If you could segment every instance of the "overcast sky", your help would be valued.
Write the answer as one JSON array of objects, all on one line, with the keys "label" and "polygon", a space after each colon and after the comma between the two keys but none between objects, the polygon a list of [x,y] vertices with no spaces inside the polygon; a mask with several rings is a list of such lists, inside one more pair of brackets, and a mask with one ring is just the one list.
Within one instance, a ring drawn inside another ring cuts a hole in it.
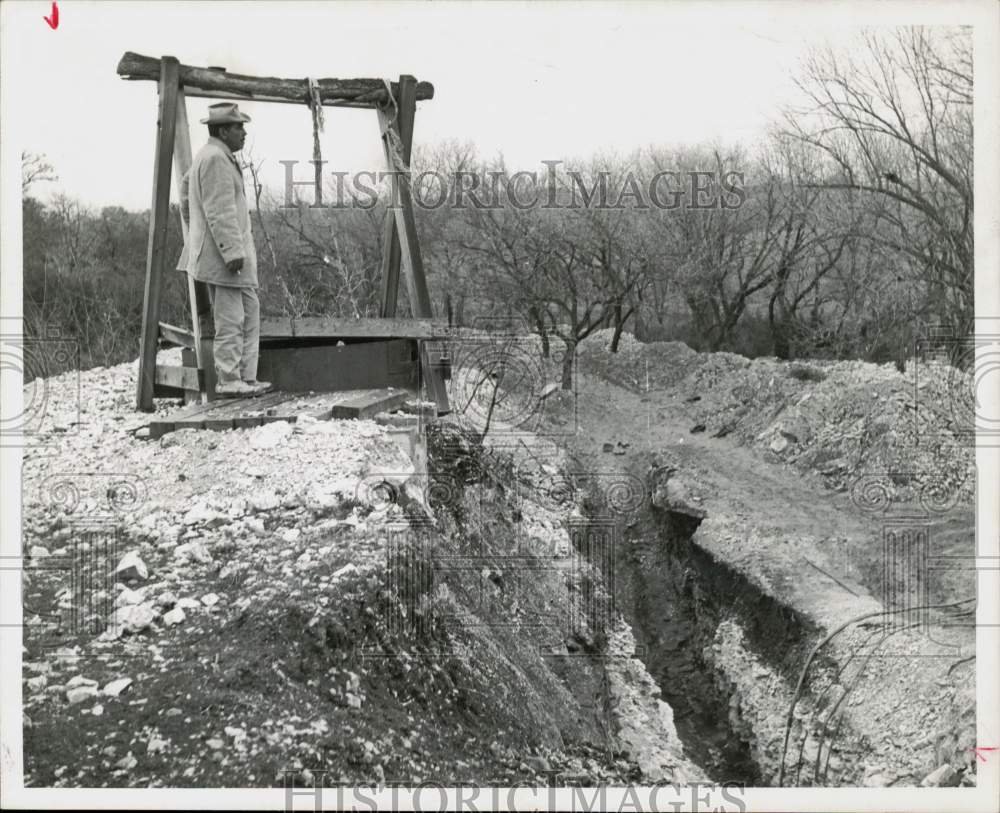
[{"label": "overcast sky", "polygon": [[[172,54],[186,64],[223,66],[232,72],[287,77],[396,77],[405,72],[435,84],[435,99],[419,104],[414,139],[423,145],[446,139],[472,142],[485,158],[502,152],[513,169],[542,169],[541,161],[657,144],[754,142],[794,94],[793,74],[808,49],[826,40],[843,46],[857,33],[856,25],[899,22],[900,5],[880,4],[878,9],[798,3],[457,3],[125,2],[60,2],[60,26],[54,31],[43,21],[51,2],[3,2],[3,68],[9,71],[3,117],[16,115],[25,149],[46,154],[60,176],[56,189],[95,205],[149,207],[156,108],[155,83],[122,81],[114,70],[126,50],[153,56]],[[265,180],[278,184],[284,175],[278,161],[311,159],[310,119],[307,107],[245,103],[240,106],[254,118],[248,129],[254,156],[265,161]],[[330,169],[382,169],[376,117],[372,111],[327,110],[322,145]],[[204,142],[205,128],[198,123],[210,100],[193,98],[187,102],[195,150]],[[943,6],[905,19],[933,22]],[[298,177],[309,178],[307,164]]]}]

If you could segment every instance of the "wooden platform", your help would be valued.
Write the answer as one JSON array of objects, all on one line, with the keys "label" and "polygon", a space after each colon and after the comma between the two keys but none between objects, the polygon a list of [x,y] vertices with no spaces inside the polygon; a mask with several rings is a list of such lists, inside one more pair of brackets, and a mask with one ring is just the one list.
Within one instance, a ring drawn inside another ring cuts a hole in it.
[{"label": "wooden platform", "polygon": [[[261,340],[269,338],[400,339],[446,339],[451,336],[446,323],[431,319],[395,318],[373,318],[355,319],[335,317],[302,317],[296,318],[264,317],[261,321]],[[161,334],[165,328],[177,331],[173,326],[161,324]]]},{"label": "wooden platform", "polygon": [[[417,390],[423,383],[419,361],[420,339],[375,339],[359,336],[348,336],[345,340],[327,336],[269,336],[261,338],[257,375],[259,379],[271,382],[277,391],[302,394],[334,393],[383,389]],[[201,403],[200,390],[207,392],[209,402],[216,402],[212,341],[202,340],[202,356],[206,365],[203,371],[198,369],[195,353],[191,348],[182,347],[182,366],[159,363],[155,365],[154,396],[162,398],[184,398],[187,404]],[[179,342],[183,340],[181,329],[161,324],[161,340],[165,329]],[[443,413],[447,411],[447,399],[438,409]],[[378,333],[383,328],[368,326]]]},{"label": "wooden platform", "polygon": [[176,430],[185,429],[225,430],[253,427],[276,421],[296,422],[300,416],[306,415],[319,420],[368,418],[383,410],[392,410],[402,405],[405,400],[416,398],[414,391],[400,389],[372,389],[309,394],[276,391],[257,397],[222,399],[203,404],[194,404],[167,416],[152,420],[149,425],[149,438],[155,439]]}]

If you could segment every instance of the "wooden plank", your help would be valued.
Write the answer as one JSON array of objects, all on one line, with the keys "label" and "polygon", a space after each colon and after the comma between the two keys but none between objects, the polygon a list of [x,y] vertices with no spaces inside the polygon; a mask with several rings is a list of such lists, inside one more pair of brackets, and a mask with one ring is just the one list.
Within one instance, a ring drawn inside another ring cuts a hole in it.
[{"label": "wooden plank", "polygon": [[442,367],[438,364],[436,359],[432,359],[426,342],[420,342],[418,350],[419,356],[419,368],[422,374],[422,380],[425,398],[435,403],[439,415],[446,415],[451,411]]},{"label": "wooden plank", "polygon": [[176,346],[187,348],[195,349],[195,338],[191,331],[163,322],[159,322],[159,332],[160,338]]},{"label": "wooden plank", "polygon": [[[294,398],[293,394],[282,392],[272,392],[261,396],[232,399],[221,403],[221,407],[205,414],[205,430],[216,430],[250,428],[279,420],[289,420],[288,416],[270,415],[266,414],[272,409],[276,409],[285,402]],[[294,422],[296,416],[291,416],[290,420]]]},{"label": "wooden plank", "polygon": [[245,396],[237,398],[232,397],[216,402],[219,406],[218,411],[226,411],[234,414],[248,410],[260,410],[291,397],[290,393],[273,390],[262,395],[252,396]]},{"label": "wooden plank", "polygon": [[277,421],[295,423],[301,415],[308,415],[317,419],[326,420],[332,418],[330,401],[338,397],[331,394],[307,396],[298,393],[273,392],[257,397],[232,398],[203,404],[195,404],[150,422],[150,436],[156,439],[172,431],[189,428],[218,431],[222,430],[250,428]]},{"label": "wooden plank", "polygon": [[188,408],[172,415],[165,421],[173,425],[171,431],[185,428],[204,429],[205,415],[220,404],[220,402],[194,404]]},{"label": "wooden plank", "polygon": [[447,336],[447,328],[444,323],[430,319],[379,318],[352,319],[348,318],[312,317],[294,319],[292,325],[295,337],[319,337],[391,339],[404,338],[412,339],[431,338],[439,338]]},{"label": "wooden plank", "polygon": [[185,394],[185,390],[162,384],[154,381],[153,397],[157,399],[184,399]]},{"label": "wooden plank", "polygon": [[268,410],[273,411],[276,416],[287,418],[304,414],[317,418],[324,417],[329,419],[331,405],[321,406],[317,397],[300,394],[291,394],[288,399]]},{"label": "wooden plank", "polygon": [[[185,405],[189,405],[203,402],[203,394],[201,386],[198,390],[184,390],[184,401]],[[194,350],[190,348],[184,348],[182,351],[182,365],[186,367],[192,367],[197,369],[197,358]],[[200,374],[199,379],[200,383],[204,381],[204,376]]]},{"label": "wooden plank", "polygon": [[[179,65],[180,82],[187,87],[189,96],[202,95],[221,98],[237,98],[260,101],[287,102],[307,105],[309,96],[308,81],[304,79],[286,79],[271,77],[259,77],[230,73],[224,70]],[[323,105],[373,108],[387,101],[385,85],[382,79],[343,79],[321,78],[316,80]],[[159,78],[162,60],[126,51],[117,67],[117,74],[128,80],[151,80]],[[434,88],[430,82],[419,82],[416,87],[416,98],[422,100],[433,98]],[[391,83],[392,95],[398,95],[398,84]],[[164,61],[173,58],[164,56]]]},{"label": "wooden plank", "polygon": [[201,429],[219,429],[232,428],[232,418],[231,407],[246,399],[227,398],[194,405],[191,409],[183,411],[172,417],[176,429],[190,428]]},{"label": "wooden plank", "polygon": [[184,420],[200,413],[206,409],[210,405],[198,404],[191,405],[161,418],[156,418],[150,422],[150,437],[155,439],[175,430],[177,420]]},{"label": "wooden plank", "polygon": [[231,416],[220,416],[206,415],[204,421],[204,430],[220,431],[234,428],[234,418]]},{"label": "wooden plank", "polygon": [[199,386],[199,371],[195,368],[172,365],[159,365],[155,366],[155,383],[181,390],[197,390]]},{"label": "wooden plank", "polygon": [[243,429],[256,427],[280,419],[264,414],[260,415],[256,414],[242,414],[232,417],[232,425],[234,429]]},{"label": "wooden plank", "polygon": [[184,429],[197,429],[201,430],[205,428],[205,415],[195,415],[188,418],[174,418],[171,422],[173,425],[173,431]]},{"label": "wooden plank", "polygon": [[149,425],[149,437],[154,440],[158,439],[164,435],[174,431],[174,423],[168,419],[152,420]]},{"label": "wooden plank", "polygon": [[202,358],[202,362],[204,366],[203,372],[205,384],[204,389],[206,396],[205,401],[210,402],[218,398],[215,392],[216,380],[216,372],[214,362],[214,344],[212,339],[207,339],[203,337],[201,341]]},{"label": "wooden plank", "polygon": [[273,392],[257,397],[232,398],[210,402],[213,408],[202,413],[204,420],[204,428],[208,430],[238,429],[257,426],[269,421],[264,414],[268,407],[278,404],[289,397],[288,393]]},{"label": "wooden plank", "polygon": [[242,415],[236,416],[232,419],[232,425],[234,429],[241,429],[252,428],[256,426],[262,425],[263,421],[261,416],[247,415]]},{"label": "wooden plank", "polygon": [[228,398],[202,403],[197,403],[189,405],[168,416],[172,419],[185,419],[197,416],[203,417],[209,413],[241,400],[242,399]]},{"label": "wooden plank", "polygon": [[366,318],[362,319],[331,317],[304,317],[296,319],[272,318],[261,320],[261,338],[322,338],[423,339],[445,338],[449,336],[447,326],[441,321],[428,319],[384,318]]},{"label": "wooden plank", "polygon": [[392,410],[400,406],[407,400],[412,397],[407,391],[399,390],[374,390],[365,394],[334,405],[331,409],[331,417],[339,419],[361,419],[372,418],[377,412]]},{"label": "wooden plank", "polygon": [[[397,308],[401,252],[395,217],[387,217],[384,228],[382,266],[381,307],[381,317],[395,317]],[[396,124],[401,141],[404,163],[409,166],[411,157],[416,104],[416,81],[414,77],[404,74],[400,79],[396,102],[398,107]]]},{"label": "wooden plank", "polygon": [[152,202],[149,229],[143,311],[140,358],[136,395],[137,409],[145,411],[153,411],[153,393],[161,295],[169,225],[169,213],[171,166],[174,145],[179,85],[179,64],[176,59],[167,57],[160,62],[159,108],[153,176]]}]

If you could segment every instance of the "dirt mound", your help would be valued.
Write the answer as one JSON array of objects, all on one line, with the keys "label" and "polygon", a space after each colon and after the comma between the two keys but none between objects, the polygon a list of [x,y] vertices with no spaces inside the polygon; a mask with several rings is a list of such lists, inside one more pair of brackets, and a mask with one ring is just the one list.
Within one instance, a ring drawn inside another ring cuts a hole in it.
[{"label": "dirt mound", "polygon": [[959,416],[964,410],[963,399],[973,386],[970,378],[959,370],[937,363],[912,365],[910,374],[902,374],[892,365],[877,365],[856,361],[804,364],[760,358],[715,379],[706,379],[701,367],[680,384],[699,399],[695,415],[712,435],[735,434],[743,442],[800,467],[822,474],[834,489],[850,488],[862,507],[875,509],[894,500],[916,500],[938,509],[955,502],[970,502],[974,497],[973,454],[964,437]]},{"label": "dirt mound", "polygon": [[614,329],[605,329],[594,332],[577,346],[578,362],[581,371],[602,376],[608,380],[630,389],[649,390],[663,389],[673,386],[688,373],[704,364],[707,358],[697,353],[684,343],[678,341],[642,343],[629,333],[622,333],[617,353],[610,353]]},{"label": "dirt mound", "polygon": [[974,499],[972,434],[974,426],[973,382],[968,374],[940,362],[910,360],[903,374],[893,366],[854,361],[783,362],[773,358],[748,359],[735,353],[697,353],[681,342],[640,343],[630,334],[623,334],[618,353],[610,353],[611,329],[593,333],[579,348],[580,369],[637,391],[675,390],[674,396],[692,405],[693,427],[718,437],[731,435],[775,461],[782,461],[822,475],[833,490],[850,489],[861,507],[876,511],[892,502],[916,500],[935,511],[957,502],[968,503]]}]

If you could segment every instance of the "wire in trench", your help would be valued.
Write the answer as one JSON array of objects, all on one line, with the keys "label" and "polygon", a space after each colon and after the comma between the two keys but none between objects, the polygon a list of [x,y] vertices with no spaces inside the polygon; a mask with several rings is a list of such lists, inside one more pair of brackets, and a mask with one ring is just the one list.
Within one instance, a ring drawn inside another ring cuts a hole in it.
[{"label": "wire in trench", "polygon": [[973,596],[955,602],[933,605],[925,605],[917,607],[906,607],[893,610],[881,610],[862,614],[846,621],[830,633],[815,646],[807,658],[802,670],[787,714],[783,742],[781,760],[779,766],[778,788],[783,786],[788,744],[794,715],[794,710],[802,693],[809,668],[819,651],[838,635],[849,627],[867,619],[923,610],[944,609],[960,606],[977,599]]},{"label": "wire in trench", "polygon": [[[882,621],[863,641],[858,644],[847,659],[834,676],[829,684],[816,699],[813,714],[806,731],[801,740],[796,763],[797,768],[795,781],[798,782],[806,743],[812,730],[817,727],[816,722],[820,712],[821,703],[829,691],[835,686],[839,685],[841,676],[853,660],[867,645],[875,636],[885,631],[885,625]],[[830,714],[826,718],[830,720]]]},{"label": "wire in trench", "polygon": [[[873,646],[854,678],[828,713],[822,725],[814,768],[813,782],[818,784],[821,780],[819,766],[822,754],[822,748],[832,720],[836,717],[837,724],[830,739],[834,742],[841,727],[843,715],[837,717],[837,713],[843,703],[858,684],[875,652],[893,635],[921,625],[923,621],[920,621],[895,629],[885,634],[881,640]],[[832,683],[817,698],[816,705],[810,725],[811,730],[819,712],[819,702],[831,688],[839,683],[840,678],[851,662],[868,644],[878,634],[885,631],[886,627],[884,621],[858,645],[838,671]],[[828,750],[822,773],[822,780],[826,778],[832,753],[832,747]],[[803,739],[800,748],[796,776],[797,782],[801,767],[803,750],[808,734]],[[951,617],[961,617],[968,614],[969,610],[952,613]]]},{"label": "wire in trench", "polygon": [[[830,741],[835,740],[840,730],[843,717],[842,712],[838,718],[837,713],[844,701],[851,693],[860,681],[864,674],[870,660],[886,640],[897,633],[916,626],[920,626],[922,622],[916,622],[905,627],[897,628],[887,633],[873,646],[853,679],[831,710],[821,730],[814,767],[813,781],[817,784],[820,780],[820,762],[822,754],[822,749],[830,722],[836,717],[837,723]],[[824,778],[828,772],[830,756],[832,755],[832,741],[831,746],[828,750],[823,772]]]},{"label": "wire in trench", "polygon": [[[846,698],[854,689],[863,675],[868,663],[874,655],[878,648],[890,637],[895,634],[923,625],[922,620],[888,632],[883,638],[869,653],[864,663],[850,685],[846,688],[844,693],[829,714],[819,744],[816,762],[814,766],[814,782],[820,782],[819,762],[826,731],[830,721]],[[825,780],[828,773],[829,761],[833,750],[828,748],[827,757],[822,773],[822,780]],[[837,719],[837,725],[830,740],[835,740],[843,720],[843,713]],[[953,614],[959,617],[968,613],[968,610]],[[851,655],[857,654],[857,650]],[[919,607],[917,609],[928,609]],[[869,636],[868,640],[874,636]]]}]

